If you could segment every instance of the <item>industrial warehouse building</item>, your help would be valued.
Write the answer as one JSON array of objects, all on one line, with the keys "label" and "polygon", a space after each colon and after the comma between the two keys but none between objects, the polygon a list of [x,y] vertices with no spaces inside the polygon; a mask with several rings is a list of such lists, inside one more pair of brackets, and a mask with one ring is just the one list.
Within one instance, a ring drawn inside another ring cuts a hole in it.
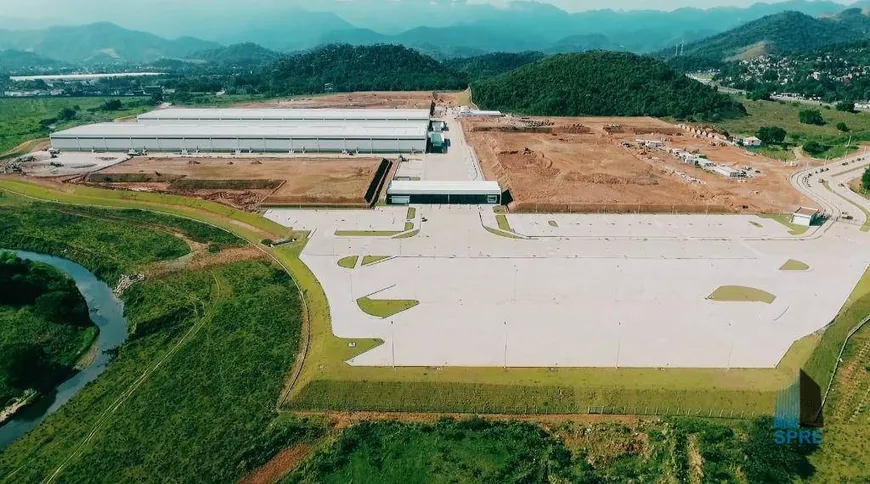
[{"label": "industrial warehouse building", "polygon": [[140,115],[135,123],[105,123],[78,127],[51,134],[52,148],[69,151],[149,151],[164,152],[321,153],[422,153],[427,149],[430,114],[429,110],[389,109],[164,109]]},{"label": "industrial warehouse building", "polygon": [[501,190],[498,183],[494,181],[402,181],[396,180],[390,183],[387,192],[387,203],[399,205],[418,204],[501,204]]},{"label": "industrial warehouse building", "polygon": [[267,125],[255,123],[251,125],[197,124],[104,123],[78,127],[50,134],[52,147],[64,151],[92,151],[103,152],[141,150],[161,152],[216,152],[333,153],[348,152],[371,153],[420,153],[426,150],[428,138],[427,126],[423,124],[399,126],[362,125],[355,123],[341,123],[333,125]]},{"label": "industrial warehouse building", "polygon": [[175,108],[154,111],[140,115],[136,119],[141,123],[152,123],[175,124],[187,123],[202,124],[206,122],[254,122],[292,124],[296,122],[349,121],[367,124],[403,125],[417,123],[428,125],[431,115],[430,110],[410,109],[238,109],[234,108],[218,109],[196,109]]}]

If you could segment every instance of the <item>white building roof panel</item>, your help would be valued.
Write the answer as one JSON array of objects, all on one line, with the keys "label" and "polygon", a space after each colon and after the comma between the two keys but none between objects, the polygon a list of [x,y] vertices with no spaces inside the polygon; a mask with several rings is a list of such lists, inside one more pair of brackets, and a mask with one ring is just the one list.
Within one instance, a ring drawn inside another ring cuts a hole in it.
[{"label": "white building roof panel", "polygon": [[137,119],[144,120],[283,120],[346,120],[379,121],[406,120],[427,121],[431,118],[429,110],[413,109],[291,109],[269,108],[251,109],[241,108],[205,109],[179,108],[171,108],[151,112],[140,115]]},{"label": "white building roof panel", "polygon": [[311,126],[289,125],[235,125],[189,124],[170,125],[165,124],[115,123],[102,123],[76,127],[50,134],[52,138],[101,138],[105,137],[158,138],[289,138],[384,139],[427,139],[427,130],[425,126],[404,126],[400,127],[371,125],[347,124],[328,126],[321,125]]},{"label": "white building roof panel", "polygon": [[453,195],[472,194],[501,195],[501,189],[497,181],[413,181],[395,180],[390,183],[387,193],[391,195],[419,195],[430,194],[437,195],[448,194]]}]

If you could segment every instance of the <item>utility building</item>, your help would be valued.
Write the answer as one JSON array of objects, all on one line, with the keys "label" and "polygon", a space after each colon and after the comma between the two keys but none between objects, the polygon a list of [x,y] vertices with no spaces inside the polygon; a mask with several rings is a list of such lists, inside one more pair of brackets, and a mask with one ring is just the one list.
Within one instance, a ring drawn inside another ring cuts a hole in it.
[{"label": "utility building", "polygon": [[351,152],[368,153],[425,153],[428,139],[427,122],[412,126],[390,126],[362,125],[354,122],[312,126],[271,124],[231,125],[202,122],[177,125],[158,123],[103,123],[77,127],[51,134],[52,147],[64,151],[125,152],[131,150],[163,152],[216,152],[331,153]]},{"label": "utility building", "polygon": [[501,204],[501,190],[497,182],[493,181],[401,181],[397,180],[390,183],[387,192],[387,203],[400,205],[415,204]]}]

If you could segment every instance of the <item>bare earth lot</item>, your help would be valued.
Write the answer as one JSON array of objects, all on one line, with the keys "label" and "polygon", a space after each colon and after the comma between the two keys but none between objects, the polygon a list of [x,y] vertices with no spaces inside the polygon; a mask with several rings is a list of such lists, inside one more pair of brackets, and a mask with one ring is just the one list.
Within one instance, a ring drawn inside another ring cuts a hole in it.
[{"label": "bare earth lot", "polygon": [[102,170],[89,177],[89,181],[137,191],[156,191],[182,194],[221,202],[245,209],[256,209],[260,204],[279,205],[324,205],[354,207],[366,207],[365,195],[374,178],[382,158],[329,158],[325,157],[279,158],[139,157]]},{"label": "bare earth lot", "polygon": [[[711,145],[710,140],[691,137],[672,125],[652,118],[503,118],[498,120],[486,119],[465,119],[463,123],[467,138],[477,152],[487,179],[499,180],[504,188],[510,188],[514,202],[510,207],[516,211],[630,212],[756,212],[778,213],[791,211],[800,205],[814,205],[789,185],[789,175],[794,169],[774,160],[752,155],[737,147]],[[682,163],[674,156],[659,150],[647,150],[637,146],[636,139],[664,140],[668,148],[678,148],[702,154],[719,164],[742,168],[750,167],[753,177],[746,181],[731,180]]]},{"label": "bare earth lot", "polygon": [[283,108],[391,108],[414,109],[429,109],[433,100],[440,106],[454,107],[458,106],[460,93],[448,93],[425,91],[418,92],[365,92],[343,93],[287,99],[280,99],[271,101],[241,104],[234,107],[245,107],[262,108],[266,107]]}]

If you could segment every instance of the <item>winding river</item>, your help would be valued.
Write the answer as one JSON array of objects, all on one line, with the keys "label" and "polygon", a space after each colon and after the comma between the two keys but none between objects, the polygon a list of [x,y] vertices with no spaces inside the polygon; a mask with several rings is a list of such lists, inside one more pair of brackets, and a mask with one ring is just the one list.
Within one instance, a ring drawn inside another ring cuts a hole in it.
[{"label": "winding river", "polygon": [[11,251],[21,258],[46,263],[64,272],[74,279],[79,290],[85,299],[93,322],[99,327],[100,331],[97,341],[97,354],[92,363],[59,385],[54,393],[42,396],[34,403],[20,410],[15,416],[0,427],[0,449],[3,449],[20,437],[37,426],[49,415],[55,412],[87,384],[95,380],[105,369],[110,359],[107,351],[119,347],[127,337],[127,324],[122,303],[114,296],[111,288],[82,266],[62,258],[21,251]]}]

